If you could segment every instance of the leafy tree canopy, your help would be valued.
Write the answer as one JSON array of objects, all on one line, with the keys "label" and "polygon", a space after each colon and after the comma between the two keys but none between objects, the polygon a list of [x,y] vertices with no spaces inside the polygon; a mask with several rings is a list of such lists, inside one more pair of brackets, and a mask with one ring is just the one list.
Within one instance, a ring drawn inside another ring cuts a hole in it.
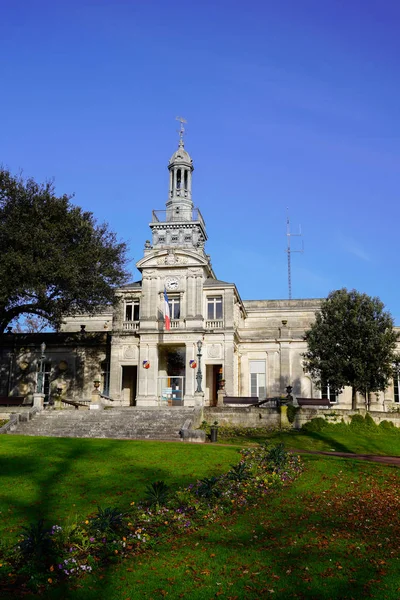
[{"label": "leafy tree canopy", "polygon": [[379,300],[353,290],[349,291],[345,288],[332,292],[322,303],[320,312],[317,313],[315,322],[304,336],[309,348],[304,355],[304,367],[317,382],[329,382],[331,388],[339,392],[346,386],[353,387],[353,408],[355,408],[355,394],[382,391],[386,389],[393,374],[393,365],[396,360],[395,352],[397,336],[393,328],[393,320],[389,312],[385,311],[383,303]]},{"label": "leafy tree canopy", "polygon": [[35,315],[44,319],[57,330],[64,315],[84,313],[93,314],[103,306],[115,303],[114,288],[127,280],[126,244],[117,240],[115,234],[110,231],[107,224],[98,224],[91,213],[71,204],[71,196],[57,197],[52,183],[38,184],[32,179],[25,180],[0,166],[0,333],[4,332],[5,328],[23,314]]}]

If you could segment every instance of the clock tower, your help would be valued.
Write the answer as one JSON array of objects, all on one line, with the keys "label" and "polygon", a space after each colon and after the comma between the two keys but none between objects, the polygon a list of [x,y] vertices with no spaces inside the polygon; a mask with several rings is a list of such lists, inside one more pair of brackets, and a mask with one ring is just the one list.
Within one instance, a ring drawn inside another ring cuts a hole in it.
[{"label": "clock tower", "polygon": [[[171,387],[184,406],[193,406],[203,401],[197,394],[195,372],[191,366],[195,363],[197,355],[197,344],[206,335],[206,309],[205,282],[216,281],[209,257],[206,253],[204,246],[207,239],[205,222],[199,209],[194,206],[192,196],[193,161],[185,147],[183,135],[185,131],[180,127],[178,148],[172,155],[168,164],[169,178],[168,195],[164,210],[153,210],[150,224],[151,240],[146,241],[143,258],[136,265],[142,276],[140,284],[140,325],[135,332],[138,343],[138,393],[136,399],[137,405],[150,405],[160,403]],[[164,320],[166,300],[169,306],[170,326],[166,329]]]}]

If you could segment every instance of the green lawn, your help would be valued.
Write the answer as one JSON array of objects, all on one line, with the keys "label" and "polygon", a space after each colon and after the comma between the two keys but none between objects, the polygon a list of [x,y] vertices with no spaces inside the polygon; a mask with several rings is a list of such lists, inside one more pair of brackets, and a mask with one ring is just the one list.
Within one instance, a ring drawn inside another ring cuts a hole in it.
[{"label": "green lawn", "polygon": [[[294,484],[267,497],[257,506],[214,523],[206,522],[200,530],[164,542],[151,551],[107,568],[80,581],[77,587],[51,589],[40,597],[47,599],[108,600],[179,598],[203,599],[220,598],[228,600],[272,598],[276,599],[297,598],[314,600],[373,598],[395,600],[399,599],[400,477],[399,469],[347,459],[305,456],[306,470]],[[237,448],[218,445],[194,445],[98,440],[74,440],[5,436],[0,441],[2,484],[0,493],[3,527],[14,528],[27,519],[43,514],[54,524],[75,511],[83,516],[98,504],[128,506],[131,500],[141,498],[146,484],[156,478],[181,485],[200,477],[223,471],[237,461]]]},{"label": "green lawn", "polygon": [[332,451],[393,456],[400,456],[400,430],[384,430],[379,427],[372,429],[367,428],[363,431],[354,430],[350,427],[341,424],[337,425],[330,425],[320,431],[290,430],[286,431],[252,430],[250,438],[248,431],[238,428],[227,428],[225,432],[222,427],[219,437],[220,444],[227,443],[243,444],[250,443],[261,443],[268,440],[272,443],[283,442],[287,448],[302,450]]},{"label": "green lawn", "polygon": [[157,480],[164,480],[171,485],[182,486],[196,479],[229,470],[230,464],[238,462],[238,450],[233,447],[220,448],[210,445],[132,441],[75,439],[2,435],[0,439],[0,471],[1,475],[0,498],[0,537],[13,536],[23,523],[42,517],[52,525],[78,515],[84,517],[99,506],[119,506],[126,509],[131,502],[142,498],[147,484]]}]

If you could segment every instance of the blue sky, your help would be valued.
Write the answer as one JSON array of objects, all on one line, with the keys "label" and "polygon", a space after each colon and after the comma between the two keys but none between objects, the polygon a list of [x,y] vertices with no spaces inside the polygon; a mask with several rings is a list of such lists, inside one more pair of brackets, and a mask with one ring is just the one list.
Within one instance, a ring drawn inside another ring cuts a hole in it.
[{"label": "blue sky", "polygon": [[[188,120],[186,146],[194,161],[193,198],[205,218],[209,239],[207,246],[217,278],[235,282],[243,299],[287,298],[286,211],[288,207],[294,234],[301,223],[305,253],[292,255],[292,297],[325,297],[330,291],[346,286],[381,298],[400,326],[400,296],[398,292],[398,255],[400,152],[400,40],[399,36],[400,4],[397,0],[204,0],[184,3],[173,0],[2,0],[0,29],[1,91],[0,161],[14,173],[20,170],[39,181],[54,177],[58,193],[75,193],[74,202],[93,212],[99,221],[107,221],[120,238],[129,241],[133,279],[140,278],[133,264],[142,257],[152,209],[164,209],[168,190],[168,161],[178,142],[176,115],[182,115]],[[293,250],[302,247],[298,238],[292,238]]]}]

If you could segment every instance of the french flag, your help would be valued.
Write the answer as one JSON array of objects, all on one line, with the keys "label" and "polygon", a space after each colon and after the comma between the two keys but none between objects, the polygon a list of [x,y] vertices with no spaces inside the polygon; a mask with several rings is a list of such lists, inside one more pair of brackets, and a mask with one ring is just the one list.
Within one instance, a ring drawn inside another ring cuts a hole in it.
[{"label": "french flag", "polygon": [[165,328],[166,330],[170,330],[171,323],[170,316],[170,310],[167,293],[165,287],[164,289],[164,316]]}]

